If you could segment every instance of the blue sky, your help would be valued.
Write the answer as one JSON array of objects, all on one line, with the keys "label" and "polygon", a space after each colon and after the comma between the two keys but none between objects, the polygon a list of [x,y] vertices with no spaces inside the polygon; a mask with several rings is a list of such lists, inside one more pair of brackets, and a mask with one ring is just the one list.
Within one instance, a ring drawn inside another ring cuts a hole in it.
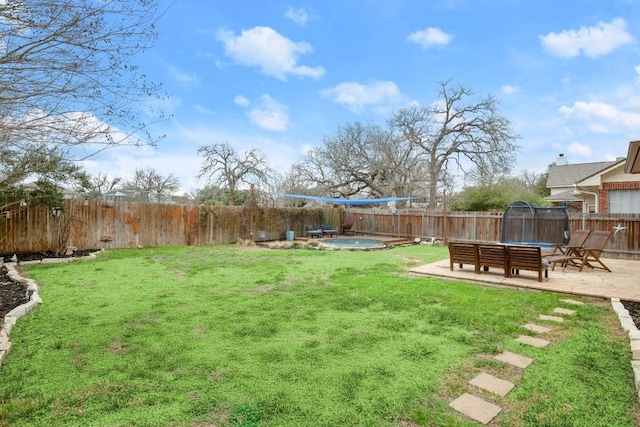
[{"label": "blue sky", "polygon": [[196,179],[201,163],[196,151],[201,145],[229,142],[237,151],[256,146],[275,169],[283,173],[311,147],[321,145],[323,136],[332,135],[340,125],[357,121],[385,124],[390,112],[413,103],[426,105],[435,101],[439,82],[447,81],[472,88],[479,96],[493,95],[499,100],[501,113],[513,122],[515,132],[521,136],[515,169],[542,172],[563,152],[570,163],[605,161],[626,156],[629,141],[640,139],[640,0],[405,0],[247,1],[176,0],[158,23],[159,39],[154,48],[138,58],[142,69],[152,80],[161,82],[170,95],[163,108],[173,117],[152,127],[152,133],[167,135],[155,148],[108,150],[85,164],[89,171],[128,178],[138,166],[178,176],[185,192],[206,185]]}]

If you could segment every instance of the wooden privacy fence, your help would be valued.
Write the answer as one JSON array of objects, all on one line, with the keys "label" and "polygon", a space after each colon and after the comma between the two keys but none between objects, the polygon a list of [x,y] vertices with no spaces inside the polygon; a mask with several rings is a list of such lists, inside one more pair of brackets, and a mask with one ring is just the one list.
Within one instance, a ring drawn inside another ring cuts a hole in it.
[{"label": "wooden privacy fence", "polygon": [[[53,250],[62,252],[68,245],[83,249],[200,245],[235,242],[239,239],[262,241],[285,239],[287,230],[293,230],[296,237],[304,235],[304,225],[309,224],[318,227],[325,223],[332,224],[337,230],[342,223],[353,223],[351,231],[358,234],[400,237],[414,240],[431,241],[452,239],[474,241],[499,241],[502,223],[502,212],[447,212],[416,209],[362,209],[329,207],[308,209],[302,208],[224,207],[163,204],[94,200],[86,202],[81,200],[66,200],[61,215],[55,217],[50,209],[41,207],[26,207],[16,212],[0,213],[0,253]],[[614,232],[604,252],[610,257],[640,259],[640,214],[569,214],[569,229],[607,230]]]},{"label": "wooden privacy fence", "polygon": [[394,213],[380,209],[358,209],[348,208],[343,215],[347,221],[353,221],[352,231],[356,233],[404,237],[423,240],[445,240],[449,239],[479,241],[499,241],[502,221],[502,212],[456,212],[430,211],[411,209],[398,210]]},{"label": "wooden privacy fence", "polygon": [[87,201],[66,199],[61,214],[57,216],[52,209],[41,207],[26,207],[16,212],[5,213],[0,216],[0,253],[39,251],[63,251],[68,246],[86,249],[197,245],[223,243],[235,243],[238,239],[267,240],[285,239],[286,230],[293,230],[296,236],[303,232],[305,224],[333,224],[337,227],[340,223],[340,209],[331,207],[322,209],[241,207],[180,205],[97,200]]},{"label": "wooden privacy fence", "polygon": [[[456,212],[428,211],[413,209],[400,209],[393,213],[383,209],[358,209],[348,208],[343,215],[347,221],[353,221],[352,232],[360,234],[379,235],[403,237],[425,241],[438,240],[501,241],[502,212]],[[569,213],[569,230],[587,229],[592,230],[612,231],[612,236],[605,249],[605,255],[614,258],[640,259],[640,214],[573,214]]]}]

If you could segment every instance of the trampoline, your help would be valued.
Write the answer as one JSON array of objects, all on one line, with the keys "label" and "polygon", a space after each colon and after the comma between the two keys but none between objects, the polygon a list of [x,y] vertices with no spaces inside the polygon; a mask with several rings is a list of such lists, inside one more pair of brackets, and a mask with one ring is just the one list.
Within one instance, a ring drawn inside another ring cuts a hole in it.
[{"label": "trampoline", "polygon": [[564,206],[543,207],[530,205],[522,200],[511,204],[504,212],[501,233],[501,243],[542,246],[549,246],[566,245],[570,238],[568,212],[568,208]]}]

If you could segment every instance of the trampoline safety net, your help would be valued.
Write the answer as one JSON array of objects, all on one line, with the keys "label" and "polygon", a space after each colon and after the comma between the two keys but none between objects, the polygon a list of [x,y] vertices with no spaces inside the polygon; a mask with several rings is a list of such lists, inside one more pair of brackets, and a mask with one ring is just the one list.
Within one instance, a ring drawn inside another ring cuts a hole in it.
[{"label": "trampoline safety net", "polygon": [[519,201],[513,203],[507,208],[503,214],[501,237],[501,242],[529,244],[543,244],[545,243],[550,245],[567,244],[570,238],[568,212],[568,208],[564,206],[545,207],[533,206],[526,202]]}]

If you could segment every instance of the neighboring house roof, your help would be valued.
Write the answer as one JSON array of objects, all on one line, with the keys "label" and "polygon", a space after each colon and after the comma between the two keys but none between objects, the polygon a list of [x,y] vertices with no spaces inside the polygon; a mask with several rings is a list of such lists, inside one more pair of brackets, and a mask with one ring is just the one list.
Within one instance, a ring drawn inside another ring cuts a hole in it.
[{"label": "neighboring house roof", "polygon": [[573,190],[568,190],[556,194],[545,197],[546,200],[553,202],[574,202],[583,201],[583,199],[576,197]]},{"label": "neighboring house roof", "polygon": [[547,182],[547,188],[572,186],[586,179],[603,171],[613,165],[620,162],[620,160],[614,161],[576,164],[558,165],[552,165],[549,170],[549,174]]}]

